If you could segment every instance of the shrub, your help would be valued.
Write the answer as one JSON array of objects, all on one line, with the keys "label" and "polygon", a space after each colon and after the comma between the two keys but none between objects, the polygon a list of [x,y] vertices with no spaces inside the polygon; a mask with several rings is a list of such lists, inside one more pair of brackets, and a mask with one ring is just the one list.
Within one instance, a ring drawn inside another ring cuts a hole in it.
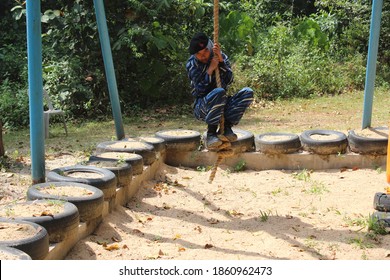
[{"label": "shrub", "polygon": [[29,123],[29,117],[28,96],[26,88],[20,88],[20,85],[11,82],[6,78],[0,86],[0,117],[2,120],[5,128],[9,128],[26,127]]},{"label": "shrub", "polygon": [[[285,25],[277,25],[262,35],[261,43],[255,56],[243,56],[234,66],[236,79],[233,90],[246,86],[252,87],[255,91],[257,98],[272,99],[298,97],[309,97],[313,95],[338,94],[352,88],[362,88],[364,79],[363,56],[358,54],[355,56],[346,58],[342,61],[332,54],[329,50],[331,43],[326,41],[322,32],[317,33],[318,39],[314,37],[315,32],[302,32],[302,25],[298,25],[299,32]],[[308,28],[313,28],[313,25],[308,25]],[[311,36],[305,37],[305,33]]]}]

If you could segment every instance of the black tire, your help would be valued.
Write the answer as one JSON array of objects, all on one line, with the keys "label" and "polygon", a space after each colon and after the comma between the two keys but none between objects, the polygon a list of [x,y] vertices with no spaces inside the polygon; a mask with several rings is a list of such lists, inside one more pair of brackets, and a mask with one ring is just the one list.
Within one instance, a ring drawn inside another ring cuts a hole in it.
[{"label": "black tire", "polygon": [[153,145],[155,151],[158,152],[162,152],[166,149],[166,145],[165,140],[159,137],[149,136],[145,136],[147,137],[141,137],[135,138],[139,141],[142,141],[148,143],[148,144]]},{"label": "black tire", "polygon": [[[386,127],[371,128],[377,132],[378,132],[378,137],[365,137],[360,135],[351,129],[348,133],[348,139],[350,150],[353,152],[361,154],[382,155],[386,155],[388,147],[388,128]],[[387,133],[383,131],[387,129]],[[379,137],[382,133],[383,137]]]},{"label": "black tire", "polygon": [[386,227],[390,227],[390,214],[389,212],[385,212],[377,211],[373,213],[371,217],[377,219],[377,221],[381,223]]},{"label": "black tire", "polygon": [[386,212],[390,212],[390,195],[389,195],[385,193],[377,192],[374,197],[374,201],[373,206],[374,204],[374,209],[379,211]]},{"label": "black tire", "polygon": [[109,152],[105,152],[107,153],[102,153],[90,156],[89,160],[92,161],[123,161],[131,165],[133,173],[133,175],[138,175],[143,173],[143,167],[144,165],[142,156],[141,156],[137,154],[129,153]]},{"label": "black tire", "polygon": [[201,136],[199,132],[193,130],[177,129],[172,129],[170,130],[165,130],[156,132],[154,136],[161,138],[165,140],[167,150],[186,151],[197,151],[200,145]]},{"label": "black tire", "polygon": [[231,143],[233,151],[236,153],[252,152],[255,151],[254,134],[251,132],[245,130],[234,128],[233,127],[233,132],[238,135],[237,136],[237,141],[235,141]]},{"label": "black tire", "polygon": [[[240,129],[233,128],[233,132],[238,135],[237,136],[237,140],[233,142],[231,142],[231,148],[234,152],[235,153],[251,152],[255,150],[254,143],[254,134],[248,131]],[[205,140],[207,136],[207,132],[204,132],[203,137]],[[206,141],[202,141],[205,143],[205,147],[207,150],[207,145]]]},{"label": "black tire", "polygon": [[[99,189],[103,192],[105,199],[109,199],[114,198],[116,194],[116,190],[117,180],[115,174],[107,169],[94,167],[92,166],[75,165],[66,167],[58,168],[48,172],[47,177],[47,182],[76,182],[93,186]],[[100,175],[100,178],[87,178],[89,177],[81,178],[76,178],[68,176],[69,175],[76,172],[93,173]]]},{"label": "black tire", "polygon": [[[289,154],[294,153],[300,150],[302,145],[298,135],[290,133],[285,133],[271,132],[269,133],[260,134],[255,137],[255,141],[256,151],[267,154]],[[276,138],[281,137],[277,140],[271,140],[267,138]]]},{"label": "black tire", "polygon": [[[336,154],[341,153],[345,153],[348,146],[348,142],[347,137],[344,133],[338,131],[328,130],[308,130],[303,132],[300,136],[301,143],[304,150],[314,154],[325,155]],[[318,140],[312,137],[315,135],[317,135],[334,137],[335,139]]]},{"label": "black tire", "polygon": [[[64,209],[62,212],[56,213],[50,215],[36,216],[32,216],[38,213],[31,213],[31,216],[13,216],[12,219],[20,221],[26,221],[38,224],[45,228],[49,236],[49,241],[53,243],[60,242],[67,238],[72,234],[77,233],[79,224],[79,213],[77,207],[73,204],[69,202],[58,200],[50,200],[54,203],[63,204]],[[30,204],[41,203],[45,204],[49,202],[49,200],[41,199],[43,200],[39,200],[20,202],[16,204],[24,205],[28,206]],[[3,207],[2,209],[11,209],[14,204],[10,204]]]},{"label": "black tire", "polygon": [[2,224],[1,231],[7,224],[18,225],[25,227],[31,227],[35,231],[35,235],[31,237],[21,239],[11,240],[0,240],[0,246],[5,246],[17,249],[22,251],[29,256],[34,260],[43,260],[48,255],[49,249],[49,237],[48,233],[45,228],[38,224],[26,221],[18,221],[0,218],[0,224]]},{"label": "black tire", "polygon": [[[80,218],[80,222],[86,222],[94,219],[98,217],[102,216],[104,200],[104,196],[103,192],[99,189],[90,185],[74,182],[50,182],[46,183],[42,183],[33,185],[28,189],[27,194],[27,199],[31,201],[32,200],[48,199],[51,200],[62,200],[67,201],[75,205],[78,209]],[[49,189],[59,187],[63,188],[70,187],[76,187],[85,189],[88,192],[93,194],[86,196],[63,196],[45,193],[44,189]]]},{"label": "black tire", "polygon": [[130,186],[132,179],[133,174],[133,170],[131,165],[125,162],[119,162],[116,160],[108,160],[104,161],[94,160],[89,160],[89,161],[81,163],[83,165],[92,166],[100,168],[103,168],[107,169],[115,174],[117,179],[117,187],[126,187]]},{"label": "black tire", "polygon": [[10,247],[4,246],[0,246],[0,253],[3,257],[2,256],[1,260],[32,260],[32,259],[29,255],[22,251],[18,249]]},{"label": "black tire", "polygon": [[153,146],[145,142],[141,141],[137,141],[134,139],[126,138],[129,140],[112,141],[104,142],[98,144],[96,150],[98,153],[111,152],[115,152],[134,153],[140,155],[143,159],[143,163],[146,165],[151,165],[156,159],[156,153]]}]

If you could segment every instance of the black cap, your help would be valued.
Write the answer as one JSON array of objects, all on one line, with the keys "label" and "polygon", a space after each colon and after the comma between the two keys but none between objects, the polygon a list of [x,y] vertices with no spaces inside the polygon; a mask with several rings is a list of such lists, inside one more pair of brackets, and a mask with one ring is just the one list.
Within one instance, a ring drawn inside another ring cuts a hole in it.
[{"label": "black cap", "polygon": [[189,51],[190,54],[194,54],[203,49],[207,47],[209,39],[204,33],[198,33],[194,35],[190,42]]}]

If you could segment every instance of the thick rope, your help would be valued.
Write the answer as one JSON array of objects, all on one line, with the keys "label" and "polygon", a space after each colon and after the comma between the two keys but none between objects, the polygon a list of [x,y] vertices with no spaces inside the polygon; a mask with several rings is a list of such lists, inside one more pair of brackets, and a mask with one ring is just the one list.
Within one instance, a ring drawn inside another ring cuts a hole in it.
[{"label": "thick rope", "polygon": [[[217,45],[219,38],[219,0],[214,0],[214,43],[216,43]],[[217,67],[215,70],[216,80],[217,86],[220,87],[221,87],[221,81],[219,72],[219,68]]]},{"label": "thick rope", "polygon": [[209,183],[212,183],[215,177],[217,170],[218,167],[221,163],[223,159],[234,155],[234,152],[232,148],[231,149],[231,144],[229,140],[224,136],[222,135],[217,136],[219,137],[222,142],[221,146],[217,149],[219,149],[217,153],[218,156],[216,162],[213,167],[209,178]]},{"label": "thick rope", "polygon": [[[223,135],[224,129],[224,117],[222,113],[219,125],[219,130],[220,134],[218,136],[222,142],[221,146],[218,147],[218,155],[217,160],[212,169],[209,179],[209,183],[212,183],[215,177],[218,167],[224,158],[231,156],[235,153],[231,148],[231,144],[229,140]],[[214,0],[214,43],[218,43],[219,31],[219,0]],[[218,66],[215,70],[216,79],[217,87],[221,87],[221,82],[219,70]]]},{"label": "thick rope", "polygon": [[[219,39],[219,0],[214,0],[214,8],[213,12],[214,16],[214,43],[217,43],[218,45]],[[218,66],[215,70],[216,81],[217,87],[221,88],[222,87],[221,82],[219,70],[219,68]],[[224,127],[224,116],[222,115],[220,119],[220,131],[223,135]]]}]

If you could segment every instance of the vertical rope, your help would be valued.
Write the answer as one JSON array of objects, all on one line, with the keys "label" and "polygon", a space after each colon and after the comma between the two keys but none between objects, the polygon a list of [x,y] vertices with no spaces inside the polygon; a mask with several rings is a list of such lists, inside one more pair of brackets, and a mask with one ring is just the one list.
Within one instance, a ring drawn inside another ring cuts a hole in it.
[{"label": "vertical rope", "polygon": [[[214,0],[214,43],[218,44],[219,34],[219,0]],[[232,151],[219,151],[217,160],[212,169],[211,172],[209,179],[209,184],[210,182],[211,184],[214,179],[219,165],[225,156],[224,152],[230,153]],[[215,70],[216,79],[217,87],[221,87],[221,82],[219,70],[218,66]],[[224,131],[224,118],[223,114],[222,114],[219,125],[219,129],[221,135]],[[225,143],[227,139],[223,139],[223,143]]]},{"label": "vertical rope", "polygon": [[223,156],[222,155],[218,155],[217,161],[215,163],[211,171],[209,178],[209,183],[212,183],[215,177],[217,170],[217,169],[219,165],[222,161],[223,160]]},{"label": "vertical rope", "polygon": [[[214,16],[214,43],[219,43],[219,0],[214,0],[214,8],[213,12]],[[218,88],[222,87],[221,82],[219,68],[218,66],[215,70],[216,82]],[[224,118],[222,114],[220,121],[220,132],[223,133],[224,129]]]},{"label": "vertical rope", "polygon": [[[219,0],[214,0],[214,43],[218,43],[219,37]],[[219,68],[217,67],[215,70],[217,86],[220,87],[221,87],[221,81],[219,72]]]}]

